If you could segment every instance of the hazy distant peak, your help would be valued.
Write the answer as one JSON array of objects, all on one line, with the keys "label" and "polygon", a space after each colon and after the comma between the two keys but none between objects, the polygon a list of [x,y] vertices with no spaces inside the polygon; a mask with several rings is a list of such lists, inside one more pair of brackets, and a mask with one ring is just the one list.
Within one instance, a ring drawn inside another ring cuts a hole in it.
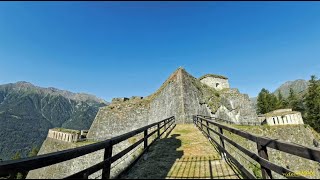
[{"label": "hazy distant peak", "polygon": [[95,103],[100,103],[109,104],[106,101],[93,95],[85,93],[75,93],[65,90],[61,90],[54,87],[49,87],[47,88],[36,86],[29,82],[23,81],[17,81],[19,82],[0,85],[0,87],[4,87],[4,88],[13,90],[17,91],[21,91],[25,92],[26,91],[30,91],[39,93],[43,94],[60,95],[68,99],[70,99],[76,101],[83,101]]},{"label": "hazy distant peak", "polygon": [[[284,83],[278,88],[273,92],[273,94],[278,95],[279,90],[285,99],[286,98],[289,97],[290,92],[290,88],[292,88],[295,93],[301,96],[301,95],[305,94],[308,88],[309,84],[310,83],[306,80],[302,79],[296,79],[298,80],[288,81]],[[257,97],[254,97],[250,98],[253,103],[256,104],[257,102]]]},{"label": "hazy distant peak", "polygon": [[299,79],[292,81],[288,81],[281,85],[280,87],[276,89],[274,93],[277,94],[280,90],[282,94],[285,98],[289,96],[290,90],[291,87],[295,93],[300,93],[304,91],[308,88],[309,82],[305,80],[301,79]]}]

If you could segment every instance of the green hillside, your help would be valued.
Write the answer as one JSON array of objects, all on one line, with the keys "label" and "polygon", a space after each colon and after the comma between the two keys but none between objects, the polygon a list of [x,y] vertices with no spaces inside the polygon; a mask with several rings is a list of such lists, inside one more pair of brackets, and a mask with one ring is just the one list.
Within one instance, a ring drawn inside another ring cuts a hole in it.
[{"label": "green hillside", "polygon": [[1,139],[0,148],[0,159],[7,160],[11,158],[16,152],[20,152],[23,157],[30,151],[32,147],[40,147],[47,134],[49,128],[60,127],[74,129],[89,129],[91,124],[94,119],[99,107],[106,105],[106,102],[90,95],[82,94],[77,94],[52,88],[41,88],[26,82],[19,82],[12,84],[0,85],[0,135]]}]

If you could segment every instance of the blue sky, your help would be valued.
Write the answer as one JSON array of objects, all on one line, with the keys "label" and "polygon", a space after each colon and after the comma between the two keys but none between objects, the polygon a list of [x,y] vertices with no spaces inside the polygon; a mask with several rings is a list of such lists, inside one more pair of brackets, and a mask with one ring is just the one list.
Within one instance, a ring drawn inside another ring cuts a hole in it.
[{"label": "blue sky", "polygon": [[196,77],[209,73],[228,75],[231,86],[250,96],[256,96],[263,87],[272,91],[287,80],[308,79],[312,73],[320,77],[320,2],[314,2],[0,2],[0,84],[9,83],[24,80],[43,87],[54,87],[75,92],[83,92],[90,93],[109,101],[114,97],[130,97],[134,95],[146,96],[158,89],[171,73],[180,66]]}]

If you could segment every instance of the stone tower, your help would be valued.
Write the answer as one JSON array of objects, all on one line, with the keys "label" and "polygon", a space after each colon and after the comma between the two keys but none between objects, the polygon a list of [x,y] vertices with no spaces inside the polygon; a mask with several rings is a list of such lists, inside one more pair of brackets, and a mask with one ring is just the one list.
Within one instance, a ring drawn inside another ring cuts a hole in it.
[{"label": "stone tower", "polygon": [[200,82],[201,82],[207,85],[212,88],[217,89],[215,90],[220,90],[224,89],[229,88],[229,85],[228,78],[220,75],[208,74],[206,75],[205,75],[199,78]]}]

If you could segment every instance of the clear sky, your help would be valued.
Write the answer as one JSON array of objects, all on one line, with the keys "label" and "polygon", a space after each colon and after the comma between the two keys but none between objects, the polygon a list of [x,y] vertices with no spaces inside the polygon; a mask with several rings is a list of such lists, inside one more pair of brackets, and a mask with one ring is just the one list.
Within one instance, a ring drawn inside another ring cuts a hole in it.
[{"label": "clear sky", "polygon": [[208,73],[221,74],[227,76],[232,87],[236,88],[252,97],[257,95],[260,90],[264,87],[272,91],[287,80],[308,79],[312,73],[320,77],[320,2],[0,2],[0,84],[22,81],[27,81],[39,86],[48,87],[54,87],[75,92],[84,92],[93,94],[110,102],[112,97],[130,97],[134,95],[147,96],[159,88],[172,72],[180,66],[184,68],[195,77]]}]

